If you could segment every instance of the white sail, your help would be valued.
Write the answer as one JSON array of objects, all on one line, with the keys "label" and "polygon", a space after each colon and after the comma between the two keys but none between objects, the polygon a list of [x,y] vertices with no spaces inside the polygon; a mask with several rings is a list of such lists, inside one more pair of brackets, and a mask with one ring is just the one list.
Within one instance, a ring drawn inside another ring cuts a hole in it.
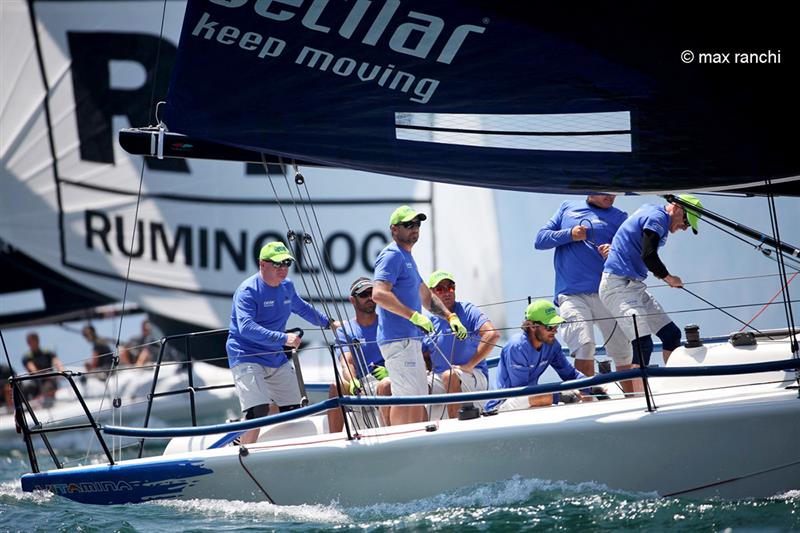
[{"label": "white sail", "polygon": [[[346,170],[302,168],[308,189],[297,190],[290,168],[287,183],[277,166],[272,178],[285,213],[277,206],[271,185],[258,165],[214,161],[146,161],[124,152],[116,141],[117,130],[147,121],[152,69],[160,41],[162,62],[172,60],[183,15],[183,2],[168,2],[163,38],[158,38],[162,4],[154,2],[33,2],[42,66],[39,59],[27,1],[3,2],[3,49],[15,52],[2,54],[2,118],[0,214],[0,240],[43,265],[114,300],[121,300],[129,276],[127,300],[147,310],[209,328],[226,327],[230,311],[230,296],[242,279],[257,269],[256,252],[265,241],[286,238],[285,214],[293,231],[314,233],[319,243],[319,228],[326,240],[334,297],[344,296],[353,278],[371,274],[373,259],[389,239],[388,216],[395,207],[406,202],[434,216],[415,252],[424,275],[439,267],[457,271],[464,296],[478,302],[500,301],[498,230],[490,191],[438,185]],[[453,237],[453,225],[464,220],[477,221],[481,243],[495,248],[492,261],[472,255],[472,244]],[[304,297],[331,298],[331,290],[316,291],[310,278],[295,268],[291,274]],[[307,220],[311,205],[295,206],[293,200],[310,193],[319,227]],[[165,70],[161,69],[159,86],[166,86]],[[141,175],[141,197],[137,206]]]}]

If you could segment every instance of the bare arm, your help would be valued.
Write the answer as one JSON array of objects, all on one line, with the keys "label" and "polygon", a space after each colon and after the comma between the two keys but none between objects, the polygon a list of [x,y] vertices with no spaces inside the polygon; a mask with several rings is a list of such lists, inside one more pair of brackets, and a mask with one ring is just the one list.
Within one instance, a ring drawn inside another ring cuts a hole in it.
[{"label": "bare arm", "polygon": [[453,314],[448,310],[437,296],[423,283],[421,282],[419,291],[423,307],[430,311],[430,312],[439,316],[447,320]]},{"label": "bare arm", "polygon": [[481,326],[478,331],[481,335],[481,339],[476,351],[472,358],[465,364],[460,367],[464,370],[471,373],[476,366],[488,356],[497,341],[499,340],[500,334],[495,328],[491,321],[486,321]]},{"label": "bare arm", "polygon": [[355,366],[352,353],[350,351],[346,351],[340,358],[341,365],[343,370],[343,379],[348,382],[352,381],[353,378],[357,376]]},{"label": "bare arm", "polygon": [[403,317],[407,319],[411,317],[415,311],[406,306],[391,292],[392,284],[386,281],[375,281],[373,285],[373,301],[386,310]]}]

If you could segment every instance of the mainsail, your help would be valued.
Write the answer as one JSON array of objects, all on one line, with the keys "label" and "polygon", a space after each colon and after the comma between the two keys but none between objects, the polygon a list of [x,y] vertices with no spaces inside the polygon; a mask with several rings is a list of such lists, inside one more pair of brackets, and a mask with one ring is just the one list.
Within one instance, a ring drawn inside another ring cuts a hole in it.
[{"label": "mainsail", "polygon": [[[714,6],[626,2],[585,4],[528,2],[391,0],[307,1],[189,0],[164,118],[169,130],[242,148],[331,165],[444,182],[543,192],[699,190],[751,186],[766,179],[795,178],[800,174],[800,162],[794,155],[794,127],[800,114],[793,104],[797,45],[789,20],[774,10],[725,10],[724,23]],[[783,187],[783,193],[797,194],[795,185]]]}]

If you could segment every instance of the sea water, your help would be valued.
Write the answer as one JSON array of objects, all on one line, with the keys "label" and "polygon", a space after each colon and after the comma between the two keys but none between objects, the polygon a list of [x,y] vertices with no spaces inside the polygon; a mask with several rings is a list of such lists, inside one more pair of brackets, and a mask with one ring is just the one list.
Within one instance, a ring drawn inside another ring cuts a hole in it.
[{"label": "sea water", "polygon": [[473,486],[405,503],[349,507],[336,504],[287,506],[250,502],[219,500],[164,501],[141,504],[106,506],[82,505],[46,492],[22,493],[18,478],[29,469],[24,453],[13,451],[0,456],[0,531],[78,532],[221,531],[508,531],[679,530],[702,531],[781,531],[800,530],[800,490],[761,499],[729,500],[697,500],[661,498],[652,493],[619,492],[594,483],[570,484],[553,481],[517,478]]}]

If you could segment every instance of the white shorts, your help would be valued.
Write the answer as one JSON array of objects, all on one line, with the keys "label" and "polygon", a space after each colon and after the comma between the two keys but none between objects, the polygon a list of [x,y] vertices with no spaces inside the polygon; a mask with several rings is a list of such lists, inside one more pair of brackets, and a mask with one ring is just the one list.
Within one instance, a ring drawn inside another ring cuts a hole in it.
[{"label": "white shorts", "polygon": [[380,345],[380,350],[385,362],[385,366],[391,379],[393,396],[404,396],[427,395],[428,391],[426,379],[426,369],[421,347],[423,343],[418,339],[407,339]]},{"label": "white shorts", "polygon": [[274,368],[255,363],[242,363],[231,368],[234,378],[234,383],[239,399],[242,412],[258,405],[273,403],[279,406],[296,405],[301,403],[301,396],[294,368],[289,361],[279,367]]},{"label": "white shorts", "polygon": [[[458,367],[455,371],[461,383],[461,392],[475,392],[488,390],[488,380],[484,372],[476,368],[471,374],[463,371]],[[445,385],[442,380],[441,374],[434,374],[432,394],[445,394]]]},{"label": "white shorts", "polygon": [[[632,361],[632,349],[631,344],[612,315],[601,301],[598,294],[558,295],[559,315],[567,321],[560,327],[560,333],[571,353],[580,359],[592,359],[596,343],[594,324],[600,329],[605,343],[606,353],[614,360],[616,365],[630,365]],[[578,349],[588,343],[592,348],[590,356]]]},{"label": "white shorts", "polygon": [[[460,369],[455,369],[457,376],[461,383],[461,392],[476,392],[488,390],[488,380],[484,372],[476,368],[471,374]],[[430,405],[429,414],[430,420],[439,420],[447,418],[446,409],[447,404]],[[445,394],[445,385],[441,378],[441,374],[434,374],[432,390],[432,394]],[[473,403],[481,407],[487,402],[485,401]]]},{"label": "white shorts", "polygon": [[507,398],[503,404],[499,407],[498,411],[508,411],[526,409],[530,408],[529,396],[518,396],[520,397]]},{"label": "white shorts", "polygon": [[603,273],[600,284],[599,291],[600,299],[613,316],[624,317],[617,320],[628,340],[632,342],[636,337],[633,321],[630,317],[636,315],[637,320],[638,336],[643,337],[655,333],[672,321],[660,305],[646,289],[646,285],[640,281],[608,273]]}]

